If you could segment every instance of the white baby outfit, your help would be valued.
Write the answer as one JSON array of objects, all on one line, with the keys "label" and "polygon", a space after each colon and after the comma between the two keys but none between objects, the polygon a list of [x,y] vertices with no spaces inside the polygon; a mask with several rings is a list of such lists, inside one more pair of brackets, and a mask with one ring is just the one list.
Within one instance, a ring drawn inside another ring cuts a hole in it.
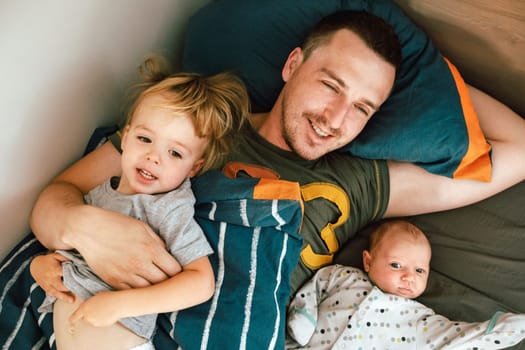
[{"label": "white baby outfit", "polygon": [[501,349],[517,344],[525,338],[525,315],[498,312],[489,321],[477,323],[455,322],[435,313],[429,308],[416,301],[385,293],[371,283],[366,274],[360,269],[338,265],[332,265],[319,270],[314,277],[297,292],[289,307],[287,349],[305,348],[310,349],[392,350],[429,349],[460,349],[464,350]]}]

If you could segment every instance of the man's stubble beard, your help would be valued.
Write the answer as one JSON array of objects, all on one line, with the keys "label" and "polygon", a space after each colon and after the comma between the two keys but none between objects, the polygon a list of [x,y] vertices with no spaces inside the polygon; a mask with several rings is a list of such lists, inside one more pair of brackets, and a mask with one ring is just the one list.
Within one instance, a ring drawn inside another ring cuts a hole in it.
[{"label": "man's stubble beard", "polygon": [[280,118],[281,128],[281,135],[285,143],[289,148],[292,152],[301,157],[306,159],[302,153],[298,151],[293,142],[294,139],[297,140],[297,137],[293,137],[298,135],[296,130],[292,130],[286,122],[286,117],[285,117],[287,109],[286,106],[286,101],[287,99],[285,94],[282,99],[281,108],[281,114]]}]

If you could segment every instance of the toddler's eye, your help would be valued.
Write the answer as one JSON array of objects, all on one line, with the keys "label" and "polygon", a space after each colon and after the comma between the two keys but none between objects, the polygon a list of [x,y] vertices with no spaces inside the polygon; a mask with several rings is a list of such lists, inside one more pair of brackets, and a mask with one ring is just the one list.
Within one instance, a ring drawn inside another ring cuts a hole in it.
[{"label": "toddler's eye", "polygon": [[176,151],[172,150],[169,151],[170,156],[177,158],[182,158],[182,155]]},{"label": "toddler's eye", "polygon": [[401,264],[400,264],[396,262],[392,262],[391,264],[390,262],[390,266],[393,268],[397,269],[401,268]]},{"label": "toddler's eye", "polygon": [[142,142],[147,143],[151,143],[151,139],[150,139],[147,137],[141,136],[137,136],[137,139]]},{"label": "toddler's eye", "polygon": [[416,271],[418,274],[422,274],[425,273],[425,270],[421,268],[417,268]]}]

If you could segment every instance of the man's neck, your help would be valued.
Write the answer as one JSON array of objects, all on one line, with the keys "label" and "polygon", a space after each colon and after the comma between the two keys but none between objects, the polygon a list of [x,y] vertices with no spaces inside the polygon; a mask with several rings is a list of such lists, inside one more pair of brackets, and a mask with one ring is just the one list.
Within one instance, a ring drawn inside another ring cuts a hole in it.
[{"label": "man's neck", "polygon": [[251,126],[255,131],[259,132],[259,131],[267,119],[268,115],[268,113],[253,113],[248,119],[249,122]]},{"label": "man's neck", "polygon": [[253,114],[250,119],[251,126],[258,134],[268,142],[282,149],[287,151],[291,151],[290,147],[286,143],[283,138],[281,120],[270,112],[270,113]]}]

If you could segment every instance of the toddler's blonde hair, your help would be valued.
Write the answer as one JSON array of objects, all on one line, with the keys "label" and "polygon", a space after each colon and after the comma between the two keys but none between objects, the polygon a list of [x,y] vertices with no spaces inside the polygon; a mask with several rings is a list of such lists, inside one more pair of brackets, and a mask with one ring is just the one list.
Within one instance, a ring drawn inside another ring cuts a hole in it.
[{"label": "toddler's blonde hair", "polygon": [[209,142],[203,155],[204,163],[200,173],[221,165],[228,151],[233,147],[236,134],[241,128],[250,113],[248,93],[245,86],[241,80],[233,74],[226,72],[211,76],[204,76],[200,74],[183,72],[170,75],[167,74],[167,64],[163,57],[155,55],[146,59],[139,69],[144,81],[136,85],[135,98],[128,111],[126,121],[126,126],[130,123],[137,108],[146,97],[153,95],[160,95],[166,100],[166,106],[161,106],[171,110],[175,115],[182,114],[189,116],[192,120],[196,134],[200,137],[207,138]]}]

